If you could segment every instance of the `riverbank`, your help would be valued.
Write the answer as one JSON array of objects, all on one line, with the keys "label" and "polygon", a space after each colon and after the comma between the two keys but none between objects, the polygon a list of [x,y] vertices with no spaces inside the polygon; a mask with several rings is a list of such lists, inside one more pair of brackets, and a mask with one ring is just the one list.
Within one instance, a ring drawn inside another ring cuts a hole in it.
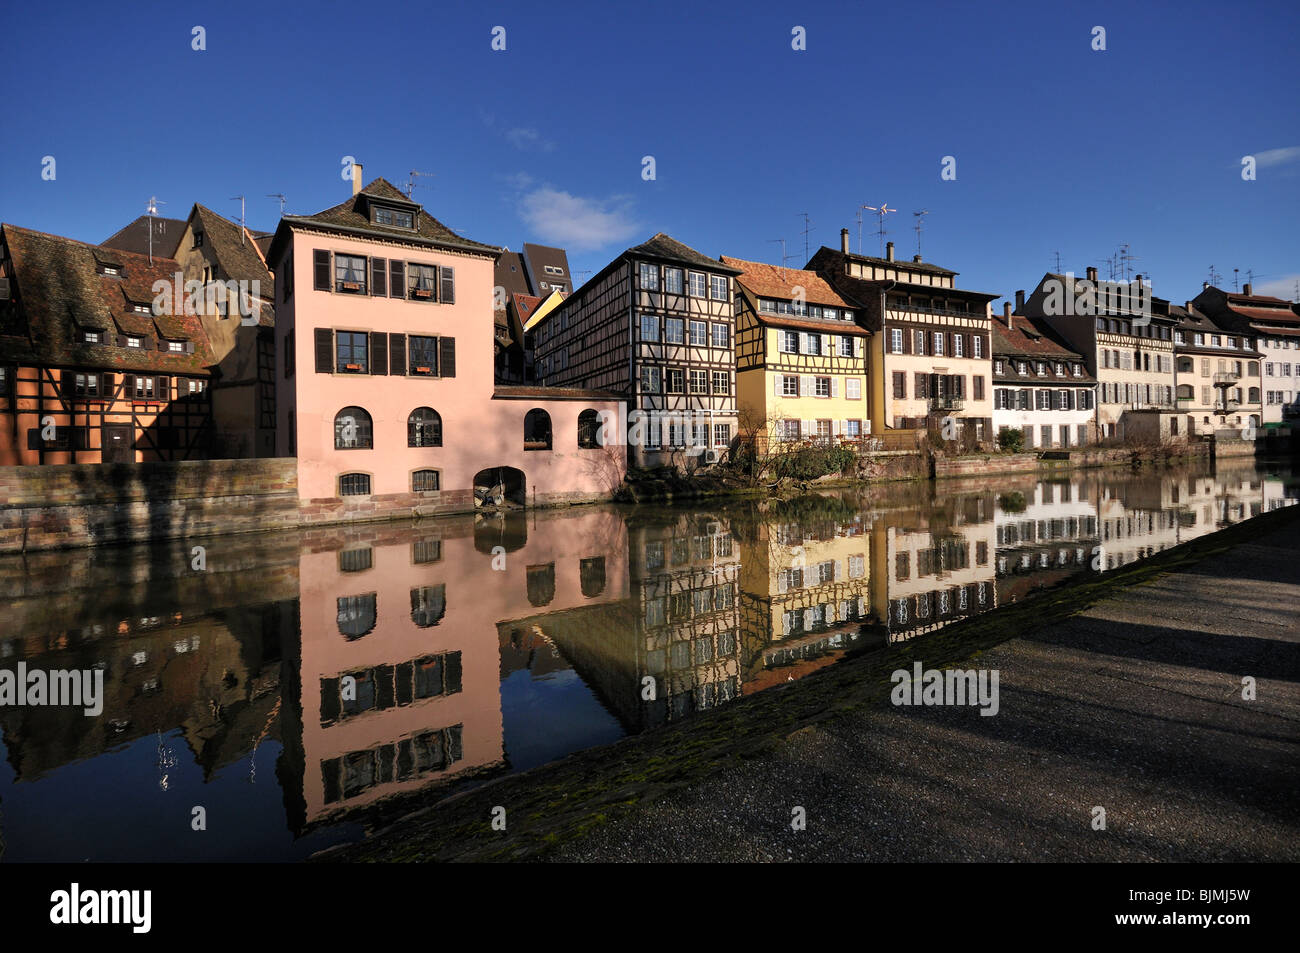
[{"label": "riverbank", "polygon": [[[505,777],[396,819],[364,842],[325,852],[320,860],[659,859],[1299,859],[1298,816],[1290,800],[1300,710],[1295,609],[1300,593],[1299,507],[1288,506],[1103,575],[1088,573],[1057,588],[698,715],[677,726],[652,731],[524,773]],[[950,667],[979,656],[977,666],[1002,672],[1000,714],[989,719],[968,708],[895,708],[887,702],[894,669]],[[1241,701],[1241,678],[1257,677],[1258,701]],[[809,830],[790,830],[791,809],[807,810]],[[1093,808],[1107,808],[1107,831],[1092,830]],[[492,830],[493,808],[506,811],[506,831]]]}]

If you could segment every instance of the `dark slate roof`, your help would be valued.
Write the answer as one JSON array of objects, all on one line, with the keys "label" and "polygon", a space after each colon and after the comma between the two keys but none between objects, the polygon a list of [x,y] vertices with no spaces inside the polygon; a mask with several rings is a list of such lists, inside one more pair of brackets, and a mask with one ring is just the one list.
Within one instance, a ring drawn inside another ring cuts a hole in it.
[{"label": "dark slate roof", "polygon": [[[107,247],[147,255],[149,251],[149,216],[141,216],[101,243],[101,247]],[[153,216],[153,253],[155,257],[173,258],[183,235],[187,223],[183,220]]]},{"label": "dark slate roof", "polygon": [[958,273],[927,262],[917,262],[910,260],[889,259],[852,253],[846,253],[823,245],[813,257],[815,258],[824,253],[830,253],[841,259],[878,266],[890,267],[946,276],[956,276]]},{"label": "dark slate roof", "polygon": [[[273,247],[277,244],[286,225],[295,225],[331,229],[373,238],[396,239],[407,242],[428,244],[496,256],[502,251],[499,247],[480,243],[460,236],[423,210],[422,206],[409,200],[407,196],[381,176],[373,180],[359,192],[338,205],[310,216],[283,216]],[[414,231],[399,227],[374,224],[368,210],[371,199],[402,209],[409,209],[415,213],[416,227]],[[273,250],[268,257],[277,258]]]},{"label": "dark slate roof", "polygon": [[499,384],[494,387],[494,399],[535,399],[612,401],[624,400],[621,396],[604,391],[578,388],[523,385],[503,385]]},{"label": "dark slate roof", "polygon": [[273,303],[276,299],[274,280],[255,243],[255,238],[251,233],[241,242],[241,229],[238,224],[197,203],[190,216],[196,220],[196,227],[203,231],[222,272],[222,280],[258,281],[262,306],[259,324],[268,327],[274,326]]},{"label": "dark slate roof", "polygon": [[[1004,315],[994,315],[991,324],[991,336],[990,349],[993,357],[1030,358],[1042,360],[1058,360],[1087,364],[1083,355],[1069,347],[1046,321],[1013,314],[1009,329]],[[1081,378],[1070,376],[1070,380],[1093,380],[1089,375]]]},{"label": "dark slate roof", "polygon": [[[561,281],[565,285],[563,290],[572,291],[574,287],[565,249],[561,248],[530,243],[523,243],[523,253],[529,272],[531,291],[535,294],[549,293],[552,288],[541,289],[541,283]],[[548,265],[562,269],[561,276],[548,275],[544,268]]]},{"label": "dark slate roof", "polygon": [[[132,311],[134,304],[154,305],[153,283],[164,280],[174,290],[174,277],[181,267],[175,260],[155,255],[151,265],[146,255],[95,246],[6,224],[0,227],[12,264],[17,306],[13,320],[0,328],[0,354],[10,361],[68,367],[80,367],[205,376],[215,360],[199,316],[184,314],[183,301],[173,314],[139,314]],[[151,338],[154,347],[130,348],[113,344],[87,344],[80,341],[82,329]],[[157,337],[195,342],[193,354],[157,350]],[[109,262],[123,269],[120,278],[98,274],[96,262]]]},{"label": "dark slate roof", "polygon": [[690,265],[715,272],[736,275],[741,273],[739,269],[724,264],[703,254],[663,233],[658,233],[644,243],[627,249],[622,257],[631,257],[641,259],[655,259],[661,261]]},{"label": "dark slate roof", "polygon": [[528,280],[522,256],[516,252],[504,251],[497,260],[494,271],[495,284],[505,289],[508,296],[532,293]]}]

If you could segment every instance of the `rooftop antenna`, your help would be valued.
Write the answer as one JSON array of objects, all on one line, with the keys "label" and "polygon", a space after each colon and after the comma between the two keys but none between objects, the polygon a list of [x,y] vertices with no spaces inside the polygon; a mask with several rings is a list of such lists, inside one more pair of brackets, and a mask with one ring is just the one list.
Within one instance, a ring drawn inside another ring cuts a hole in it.
[{"label": "rooftop antenna", "polygon": [[269,197],[279,198],[280,208],[280,214],[283,218],[286,201],[285,195],[281,193],[271,193],[266,195]]},{"label": "rooftop antenna", "polygon": [[884,225],[885,215],[897,211],[888,207],[886,202],[879,207],[864,206],[865,209],[876,212],[878,217],[878,232],[880,239],[880,254],[883,258],[885,249],[885,236],[887,232]]},{"label": "rooftop antenna", "polygon": [[148,252],[149,264],[153,264],[152,252],[153,216],[158,214],[157,206],[166,203],[156,199],[156,196],[151,196],[147,204],[146,213],[149,219],[148,228]]},{"label": "rooftop antenna", "polygon": [[[573,273],[577,276],[589,276],[593,272],[590,270],[584,270],[575,272]],[[579,286],[575,281],[575,288]]]},{"label": "rooftop antenna", "polygon": [[800,213],[803,217],[805,222],[805,227],[803,231],[805,248],[805,255],[804,259],[805,263],[809,260],[809,255],[808,238],[811,231],[811,223],[808,212]]},{"label": "rooftop antenna", "polygon": [[915,211],[913,214],[916,220],[915,229],[917,236],[917,253],[918,259],[921,255],[921,243],[923,223],[924,216],[929,214],[929,209]]},{"label": "rooftop antenna", "polygon": [[871,207],[862,204],[858,209],[856,215],[858,230],[858,254],[862,255],[862,226],[863,222],[862,211]]},{"label": "rooftop antenna", "polygon": [[417,185],[416,179],[419,177],[433,177],[435,174],[419,172],[415,170],[410,170],[407,188],[407,193],[408,201],[411,197],[414,189]]},{"label": "rooftop antenna", "polygon": [[770,243],[780,243],[782,252],[781,261],[781,265],[783,269],[787,267],[787,262],[791,256],[786,255],[786,240],[782,238],[766,240]]},{"label": "rooftop antenna", "polygon": [[1217,288],[1222,279],[1220,274],[1216,271],[1214,266],[1210,264],[1208,278],[1210,285]]},{"label": "rooftop antenna", "polygon": [[1058,250],[1054,252],[1055,262],[1055,273],[1060,275],[1062,265],[1061,258],[1061,254]]},{"label": "rooftop antenna", "polygon": [[1131,263],[1140,260],[1140,258],[1131,254],[1129,243],[1122,243],[1117,254],[1117,260],[1119,264],[1122,280],[1126,283],[1130,282],[1131,268]]},{"label": "rooftop antenna", "polygon": [[1239,269],[1235,268],[1233,269],[1234,279],[1233,283],[1234,289],[1234,293],[1239,292]]},{"label": "rooftop antenna", "polygon": [[245,223],[245,195],[231,197],[230,201],[238,200],[241,204],[241,214],[240,218],[241,234],[241,245],[245,244],[245,234],[246,230]]}]

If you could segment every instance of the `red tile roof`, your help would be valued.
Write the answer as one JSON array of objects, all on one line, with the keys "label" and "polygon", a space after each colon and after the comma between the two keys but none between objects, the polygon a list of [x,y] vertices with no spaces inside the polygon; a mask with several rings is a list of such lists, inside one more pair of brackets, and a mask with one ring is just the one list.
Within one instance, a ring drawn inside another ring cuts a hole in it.
[{"label": "red tile roof", "polygon": [[847,302],[816,272],[790,268],[732,258],[724,255],[719,258],[725,264],[743,271],[735,280],[755,295],[792,301],[797,295],[795,288],[803,287],[805,300],[809,303],[849,309],[854,307]]},{"label": "red tile roof", "polygon": [[[0,325],[0,354],[10,361],[68,367],[95,367],[197,376],[207,375],[215,360],[199,316],[184,314],[183,300],[173,306],[173,313],[153,314],[155,282],[164,281],[173,295],[180,266],[174,259],[140,255],[4,224],[0,228],[10,258],[16,305],[9,320]],[[158,338],[193,342],[192,354],[158,350]],[[123,335],[146,337],[146,348],[131,348],[115,343]],[[81,340],[83,330],[100,330],[109,343],[87,344]],[[118,277],[101,274],[100,265],[113,265],[122,271]],[[150,306],[151,314],[135,313],[135,305]]]}]

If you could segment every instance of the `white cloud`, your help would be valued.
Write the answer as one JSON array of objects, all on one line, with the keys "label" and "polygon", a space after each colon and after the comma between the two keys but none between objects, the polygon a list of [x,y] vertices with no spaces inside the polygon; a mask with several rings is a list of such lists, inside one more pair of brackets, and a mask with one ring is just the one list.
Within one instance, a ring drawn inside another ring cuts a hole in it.
[{"label": "white cloud", "polygon": [[532,232],[545,242],[575,250],[595,250],[614,243],[623,242],[640,232],[643,228],[630,217],[630,200],[625,197],[614,197],[603,201],[578,196],[544,186],[524,196],[518,212]]},{"label": "white cloud", "polygon": [[1257,167],[1266,167],[1291,163],[1300,159],[1300,146],[1293,146],[1284,148],[1272,149],[1254,153]]},{"label": "white cloud", "polygon": [[1296,296],[1296,282],[1300,280],[1300,274],[1289,274],[1266,282],[1258,283],[1252,286],[1252,290],[1255,294],[1276,297],[1289,301],[1294,301]]},{"label": "white cloud", "polygon": [[550,140],[543,138],[539,131],[530,127],[515,127],[507,130],[503,133],[506,140],[519,149],[549,152],[555,150],[555,143]]}]

